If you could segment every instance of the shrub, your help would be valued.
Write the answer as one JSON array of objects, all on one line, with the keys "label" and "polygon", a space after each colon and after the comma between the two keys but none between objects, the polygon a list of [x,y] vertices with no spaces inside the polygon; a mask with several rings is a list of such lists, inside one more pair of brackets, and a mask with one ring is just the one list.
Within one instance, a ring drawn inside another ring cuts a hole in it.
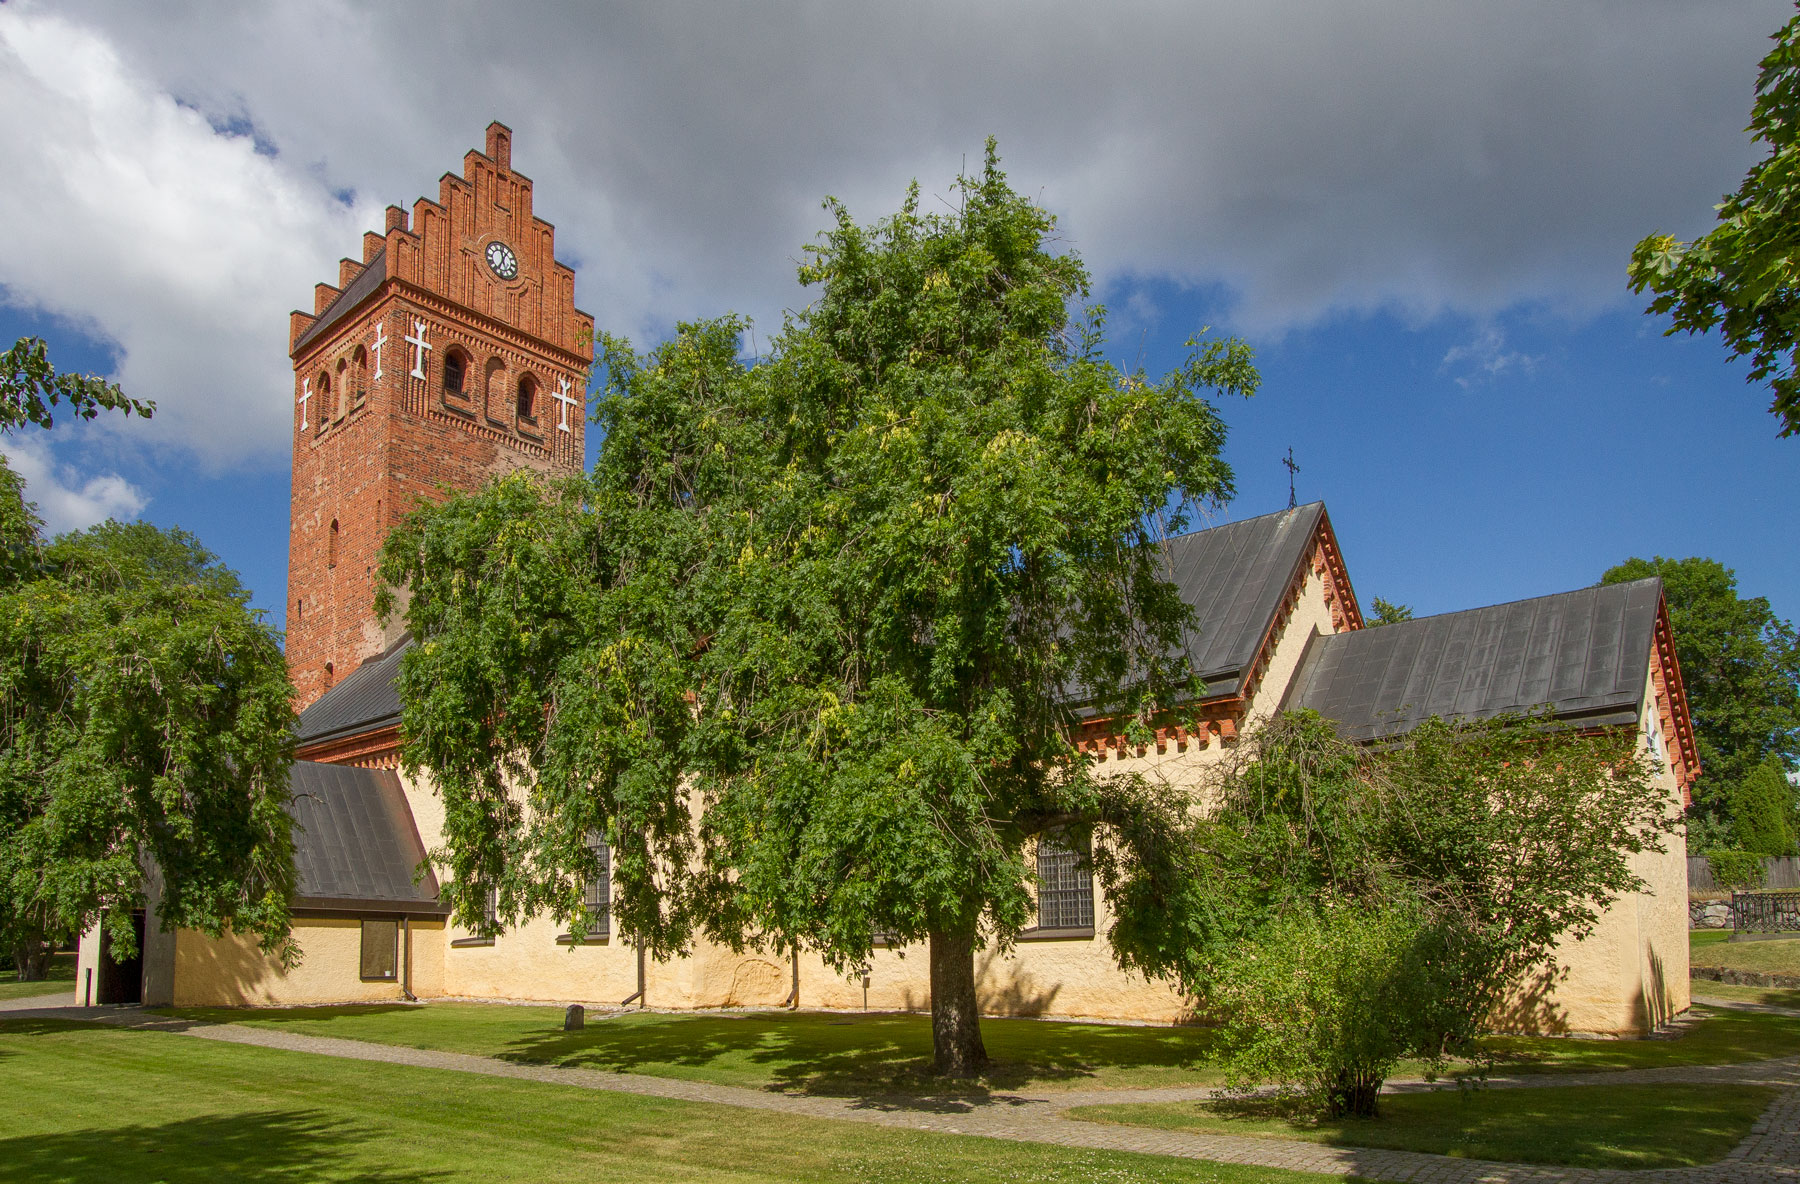
[{"label": "shrub", "polygon": [[1444,1069],[1450,1049],[1465,1047],[1475,1031],[1460,991],[1464,945],[1453,926],[1414,902],[1374,904],[1340,901],[1286,914],[1242,948],[1219,979],[1211,1001],[1224,1018],[1220,1045],[1229,1087],[1240,1093],[1274,1082],[1278,1097],[1298,1101],[1328,1117],[1376,1117],[1381,1084],[1403,1058],[1422,1058],[1431,1074]]}]

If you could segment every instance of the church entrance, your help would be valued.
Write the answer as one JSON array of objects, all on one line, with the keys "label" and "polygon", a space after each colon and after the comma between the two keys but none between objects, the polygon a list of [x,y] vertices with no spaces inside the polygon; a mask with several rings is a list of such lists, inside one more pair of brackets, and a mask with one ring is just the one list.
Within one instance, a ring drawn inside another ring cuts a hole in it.
[{"label": "church entrance", "polygon": [[140,1004],[143,998],[144,949],[146,933],[146,914],[141,909],[132,914],[136,951],[132,957],[125,959],[115,959],[110,933],[103,927],[100,936],[99,979],[96,1004]]}]

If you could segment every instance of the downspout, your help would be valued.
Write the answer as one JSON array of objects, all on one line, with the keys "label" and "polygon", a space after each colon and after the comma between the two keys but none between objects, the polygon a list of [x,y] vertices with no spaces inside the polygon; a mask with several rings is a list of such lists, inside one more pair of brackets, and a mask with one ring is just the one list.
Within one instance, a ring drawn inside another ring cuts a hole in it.
[{"label": "downspout", "polygon": [[642,1008],[645,992],[645,949],[640,941],[636,946],[637,960],[637,991],[622,1001],[620,1007],[626,1007],[637,1001]]}]

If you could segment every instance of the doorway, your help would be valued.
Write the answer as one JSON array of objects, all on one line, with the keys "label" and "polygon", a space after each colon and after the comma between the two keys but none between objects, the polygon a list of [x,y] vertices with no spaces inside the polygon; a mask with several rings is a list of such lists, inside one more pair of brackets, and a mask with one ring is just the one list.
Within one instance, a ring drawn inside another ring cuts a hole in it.
[{"label": "doorway", "polygon": [[99,979],[96,1003],[102,1004],[140,1004],[143,997],[144,950],[146,931],[146,914],[141,909],[132,914],[136,951],[129,959],[115,959],[113,952],[111,934],[102,926],[100,938]]}]

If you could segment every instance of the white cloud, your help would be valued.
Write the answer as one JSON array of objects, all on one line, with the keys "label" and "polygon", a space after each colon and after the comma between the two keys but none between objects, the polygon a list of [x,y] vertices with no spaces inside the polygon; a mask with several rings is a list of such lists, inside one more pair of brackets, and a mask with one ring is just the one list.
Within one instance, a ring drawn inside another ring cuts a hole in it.
[{"label": "white cloud", "polygon": [[286,309],[309,300],[313,282],[336,274],[330,262],[349,248],[373,211],[354,211],[333,200],[323,182],[258,153],[251,137],[217,134],[202,113],[185,107],[118,56],[105,36],[40,11],[0,6],[0,150],[9,166],[0,172],[0,224],[6,228],[0,275],[8,301],[69,319],[116,346],[117,378],[131,395],[157,401],[155,419],[131,422],[131,443],[186,451],[214,470],[255,459],[285,444],[287,416]]},{"label": "white cloud", "polygon": [[145,493],[115,472],[84,478],[69,466],[56,463],[46,442],[40,437],[23,436],[0,439],[0,450],[10,467],[24,479],[26,500],[35,503],[48,531],[52,535],[85,528],[110,519],[132,520],[144,510],[149,500]]},{"label": "white cloud", "polygon": [[[286,441],[285,318],[357,243],[374,207],[429,194],[495,117],[515,128],[514,164],[536,181],[536,212],[557,223],[560,254],[579,265],[578,299],[607,328],[643,338],[681,319],[735,310],[755,315],[764,341],[799,300],[792,263],[825,220],[818,199],[832,192],[864,219],[891,211],[914,176],[932,203],[992,131],[1016,185],[1046,202],[1105,287],[1154,278],[1226,293],[1225,328],[1269,336],[1340,313],[1391,309],[1421,321],[1452,314],[1485,323],[1522,304],[1578,317],[1632,300],[1622,282],[1631,244],[1648,232],[1698,233],[1754,155],[1743,136],[1757,60],[1790,8],[1779,0],[1722,6],[1669,0],[1530,0],[1478,7],[1427,0],[1099,5],[1071,0],[1035,4],[485,5],[468,2],[276,5],[69,0],[50,10],[17,0],[0,6],[0,146],[13,166],[0,176],[0,281],[16,300],[83,320],[119,342],[121,379],[164,411],[131,433],[193,448],[212,464],[280,452]],[[215,125],[254,128],[276,155],[259,154],[251,137],[216,134]],[[1125,309],[1133,324],[1152,323],[1151,309]]]},{"label": "white cloud", "polygon": [[1466,390],[1510,373],[1532,374],[1543,358],[1507,348],[1505,334],[1498,326],[1490,324],[1481,327],[1470,342],[1452,347],[1445,354],[1440,365],[1440,375],[1460,369],[1463,373],[1452,375],[1455,383]]}]

